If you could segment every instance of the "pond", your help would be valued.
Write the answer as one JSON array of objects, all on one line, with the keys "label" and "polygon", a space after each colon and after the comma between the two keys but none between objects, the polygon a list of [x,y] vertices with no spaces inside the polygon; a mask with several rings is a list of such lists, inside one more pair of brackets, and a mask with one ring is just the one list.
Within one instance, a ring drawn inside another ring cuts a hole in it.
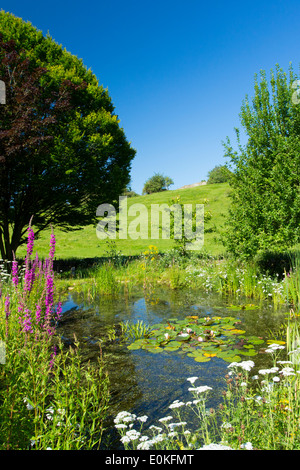
[{"label": "pond", "polygon": [[[147,427],[153,424],[158,425],[158,419],[170,414],[169,406],[174,400],[187,401],[191,399],[187,377],[198,376],[197,386],[206,385],[213,389],[209,396],[208,407],[214,407],[222,400],[221,393],[226,387],[224,378],[228,370],[229,361],[212,354],[206,362],[197,362],[194,356],[183,349],[159,349],[159,353],[153,353],[153,349],[141,348],[127,349],[130,344],[120,340],[118,334],[112,334],[121,322],[129,321],[134,324],[141,321],[155,329],[158,325],[174,325],[173,320],[180,322],[188,317],[192,319],[217,318],[221,326],[225,318],[230,318],[232,326],[235,321],[239,322],[237,327],[241,337],[263,339],[249,345],[249,356],[243,355],[241,360],[254,360],[257,369],[270,366],[270,357],[263,352],[268,339],[274,339],[272,332],[276,333],[286,317],[287,308],[274,310],[268,302],[258,305],[243,306],[249,303],[249,299],[243,302],[219,295],[186,290],[177,291],[156,290],[150,294],[142,291],[131,295],[130,298],[104,299],[92,303],[84,301],[79,294],[71,292],[63,303],[63,315],[57,331],[66,344],[72,344],[75,335],[80,344],[85,360],[94,360],[99,354],[99,343],[106,363],[110,379],[111,392],[109,430],[104,440],[109,449],[119,449],[112,421],[118,412],[125,410],[135,414],[148,416]],[[191,415],[188,420],[190,430],[193,426]]]}]

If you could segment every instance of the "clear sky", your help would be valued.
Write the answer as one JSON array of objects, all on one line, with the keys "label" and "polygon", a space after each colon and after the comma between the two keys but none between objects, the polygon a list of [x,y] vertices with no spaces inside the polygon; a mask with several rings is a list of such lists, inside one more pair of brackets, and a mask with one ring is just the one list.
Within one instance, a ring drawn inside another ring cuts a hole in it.
[{"label": "clear sky", "polygon": [[47,2],[30,0],[2,0],[0,7],[31,23],[45,34],[49,31],[51,37],[73,54],[83,59],[84,64],[94,72],[100,82],[109,92],[128,139],[138,152],[132,166],[132,189],[141,194],[146,179],[158,172],[173,178],[174,184],[170,190],[206,179],[208,171],[215,166],[225,162],[222,143],[228,135],[234,143],[234,127],[240,127],[239,114],[241,105],[246,94],[253,95],[254,74],[263,69],[268,72],[278,63],[286,72],[291,61],[295,72],[299,72],[300,36],[300,0],[241,0],[237,1],[167,0],[85,0],[56,0]]}]

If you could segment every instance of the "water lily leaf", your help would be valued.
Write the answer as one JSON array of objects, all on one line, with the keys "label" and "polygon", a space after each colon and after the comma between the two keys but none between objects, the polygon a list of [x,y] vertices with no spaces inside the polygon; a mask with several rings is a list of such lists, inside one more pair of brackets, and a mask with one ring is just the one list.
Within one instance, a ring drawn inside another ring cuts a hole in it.
[{"label": "water lily leaf", "polygon": [[136,341],[126,347],[130,350],[136,350],[141,349],[143,345],[141,341]]},{"label": "water lily leaf", "polygon": [[181,346],[181,342],[174,340],[173,340],[168,343],[168,347],[173,348],[180,348]]},{"label": "water lily leaf", "polygon": [[175,339],[175,341],[189,341],[191,337],[189,334],[179,334],[181,335],[177,335]]},{"label": "water lily leaf", "polygon": [[210,361],[210,357],[198,356],[193,358],[195,359],[194,360],[197,362],[204,363],[204,362],[208,362]]},{"label": "water lily leaf", "polygon": [[247,356],[254,356],[258,354],[257,351],[253,350],[255,349],[249,349],[251,350],[242,351],[244,350],[239,350],[239,354],[241,354]]},{"label": "water lily leaf", "polygon": [[225,356],[220,356],[221,358],[227,362],[239,362],[241,361],[241,357],[236,355],[235,356],[231,356],[227,355],[228,356],[223,355]]},{"label": "water lily leaf", "polygon": [[178,351],[178,350],[180,346],[167,346],[163,349],[166,351],[171,351],[169,352],[177,351]]},{"label": "water lily leaf", "polygon": [[258,337],[254,336],[250,336],[248,337],[247,338],[248,342],[252,344],[260,344],[264,343],[264,340]]},{"label": "water lily leaf", "polygon": [[153,346],[146,349],[148,350],[148,351],[152,353],[160,353],[164,351],[164,349],[158,346],[154,347]]}]

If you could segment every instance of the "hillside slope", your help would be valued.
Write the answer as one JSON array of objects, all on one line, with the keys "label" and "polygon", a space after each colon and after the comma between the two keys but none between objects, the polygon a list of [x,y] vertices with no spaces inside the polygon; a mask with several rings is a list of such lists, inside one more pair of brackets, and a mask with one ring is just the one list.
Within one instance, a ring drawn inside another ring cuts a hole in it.
[{"label": "hillside slope", "polygon": [[[224,249],[218,240],[221,228],[224,224],[225,219],[230,203],[230,189],[228,183],[220,184],[207,185],[184,189],[167,191],[150,195],[140,196],[126,199],[129,207],[133,204],[142,204],[146,206],[148,210],[149,234],[150,237],[150,224],[151,220],[150,213],[151,204],[166,204],[171,205],[171,199],[180,196],[181,201],[185,204],[203,204],[206,199],[205,212],[209,211],[212,216],[210,220],[205,222],[205,229],[204,250],[209,253],[215,255],[223,253]],[[88,258],[99,257],[105,255],[109,247],[107,242],[98,239],[96,233],[96,229],[93,225],[89,225],[80,230],[72,232],[64,232],[55,228],[55,234],[57,242],[56,249],[56,258]],[[125,255],[137,255],[144,251],[150,245],[154,245],[161,251],[166,251],[174,246],[174,240],[150,239],[143,240],[139,239],[135,240],[130,239],[124,240],[118,240],[118,234],[115,243],[115,249]],[[35,249],[41,257],[47,257],[49,250],[50,231],[46,230],[41,234],[39,239],[35,243]],[[19,248],[16,256],[20,257],[24,256],[26,249],[24,246]]]}]

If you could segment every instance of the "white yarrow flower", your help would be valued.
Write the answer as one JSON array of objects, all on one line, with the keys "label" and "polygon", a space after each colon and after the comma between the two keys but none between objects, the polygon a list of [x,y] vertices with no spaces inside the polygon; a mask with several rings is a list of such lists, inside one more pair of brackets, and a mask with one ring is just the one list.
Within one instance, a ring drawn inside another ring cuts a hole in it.
[{"label": "white yarrow flower", "polygon": [[188,380],[191,384],[195,384],[193,383],[199,378],[197,377],[189,377],[191,378],[187,378],[187,382]]}]

